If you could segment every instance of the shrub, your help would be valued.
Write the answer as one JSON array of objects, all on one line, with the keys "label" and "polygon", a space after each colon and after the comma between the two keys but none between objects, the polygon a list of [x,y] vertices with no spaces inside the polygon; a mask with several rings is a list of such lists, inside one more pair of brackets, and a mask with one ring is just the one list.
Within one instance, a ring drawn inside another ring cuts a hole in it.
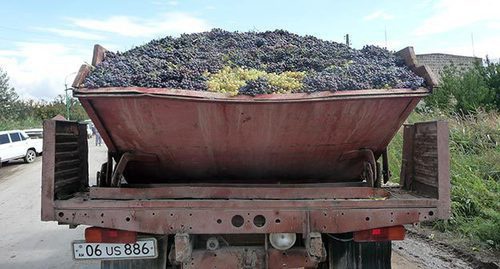
[{"label": "shrub", "polygon": [[434,90],[433,94],[425,99],[425,107],[429,110],[436,111],[434,110],[446,111],[451,113],[470,114],[475,114],[480,110],[490,111],[499,109],[499,99],[500,64],[493,64],[488,62],[487,65],[476,64],[474,67],[465,71],[459,70],[453,65],[447,66],[441,74],[441,81],[439,87]]}]

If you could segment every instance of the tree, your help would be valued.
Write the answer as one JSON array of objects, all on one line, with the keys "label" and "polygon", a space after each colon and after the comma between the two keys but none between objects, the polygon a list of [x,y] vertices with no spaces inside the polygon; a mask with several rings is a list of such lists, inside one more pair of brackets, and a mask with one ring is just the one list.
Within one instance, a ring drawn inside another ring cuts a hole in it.
[{"label": "tree", "polygon": [[495,103],[497,110],[500,111],[500,62],[494,63],[490,61],[488,57],[486,57],[485,63],[485,67],[481,70],[483,73],[483,75],[486,79],[487,84],[489,88],[493,89],[494,93]]},{"label": "tree", "polygon": [[[58,115],[62,115],[66,118],[66,101],[64,95],[58,95],[55,99],[49,102],[46,101],[35,103],[32,106],[35,112],[35,117],[42,120],[53,118],[53,117]],[[70,98],[70,119],[73,120],[80,121],[88,119],[88,116],[79,101],[75,98]]]},{"label": "tree", "polygon": [[16,113],[18,111],[19,103],[19,97],[16,92],[14,88],[10,86],[9,82],[9,78],[6,72],[0,68],[0,120],[5,120],[14,118],[17,116]]},{"label": "tree", "polygon": [[433,94],[425,99],[425,103],[426,107],[432,109],[436,108],[442,111],[446,111],[454,113],[465,114],[474,114],[480,110],[490,111],[488,110],[498,109],[499,97],[498,89],[500,88],[498,84],[500,73],[500,65],[496,64],[491,64],[483,65],[479,63],[474,67],[464,72],[460,72],[457,68],[452,65],[445,68],[441,75],[441,81],[439,87],[434,90]]}]

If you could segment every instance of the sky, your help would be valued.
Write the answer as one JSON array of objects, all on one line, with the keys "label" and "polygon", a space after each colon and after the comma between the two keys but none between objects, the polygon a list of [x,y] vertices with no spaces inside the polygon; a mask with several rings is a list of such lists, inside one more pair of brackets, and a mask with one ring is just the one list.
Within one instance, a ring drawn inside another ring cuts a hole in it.
[{"label": "sky", "polygon": [[99,44],[111,51],[124,51],[146,43],[152,39],[219,28],[232,31],[259,31],[283,29],[302,35],[313,35],[323,39],[345,43],[344,35],[349,34],[352,47],[357,48],[373,44],[397,51],[407,46],[413,46],[417,54],[430,53],[446,53],[469,56],[488,57],[496,61],[500,56],[500,0],[384,0],[380,1],[366,0],[339,1],[329,0],[301,0],[293,1],[257,0],[246,1],[222,0],[152,0],[134,1],[130,0],[42,1],[30,0],[3,1],[0,10],[0,67],[9,74],[11,84],[22,98],[49,100],[60,94],[64,94],[65,84],[71,85],[75,73],[83,63],[91,61],[93,45]]}]

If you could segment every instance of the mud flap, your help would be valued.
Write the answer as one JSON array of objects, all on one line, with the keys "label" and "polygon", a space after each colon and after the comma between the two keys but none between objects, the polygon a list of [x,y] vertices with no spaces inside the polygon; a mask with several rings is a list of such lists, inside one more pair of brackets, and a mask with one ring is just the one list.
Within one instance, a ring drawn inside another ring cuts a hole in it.
[{"label": "mud flap", "polygon": [[328,254],[329,256],[330,268],[343,268],[372,269],[391,269],[391,252],[392,242],[381,242],[359,243],[351,241],[346,242],[342,242],[335,240],[330,240],[332,252]]}]

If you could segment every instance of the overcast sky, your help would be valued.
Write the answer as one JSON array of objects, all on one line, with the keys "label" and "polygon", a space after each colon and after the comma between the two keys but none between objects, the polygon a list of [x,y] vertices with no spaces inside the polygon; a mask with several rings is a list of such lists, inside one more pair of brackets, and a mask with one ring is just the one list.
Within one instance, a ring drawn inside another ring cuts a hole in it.
[{"label": "overcast sky", "polygon": [[488,55],[494,59],[500,58],[500,0],[463,0],[337,1],[326,0],[288,1],[259,0],[245,1],[224,0],[218,1],[203,0],[177,1],[156,0],[134,1],[98,1],[94,0],[78,1],[4,1],[0,10],[0,67],[9,73],[12,85],[23,98],[50,99],[64,92],[65,80],[70,85],[75,73],[82,63],[91,61],[93,45],[97,43],[110,50],[123,51],[145,43],[154,38],[208,30],[215,28],[238,31],[283,29],[300,34],[308,34],[332,41],[343,42],[345,34],[349,33],[353,47],[359,48],[367,44],[374,44],[396,50],[413,45],[417,54],[438,52],[481,57]]}]

